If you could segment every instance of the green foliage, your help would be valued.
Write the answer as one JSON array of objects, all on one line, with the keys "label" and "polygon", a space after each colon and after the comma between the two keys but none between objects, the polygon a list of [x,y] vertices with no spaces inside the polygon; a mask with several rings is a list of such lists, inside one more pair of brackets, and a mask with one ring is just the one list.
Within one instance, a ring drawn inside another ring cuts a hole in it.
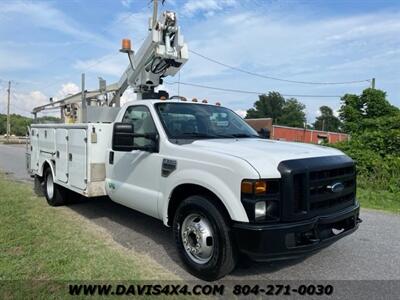
[{"label": "green foliage", "polygon": [[368,189],[380,190],[384,190],[396,193],[400,193],[400,156],[388,155],[383,156],[377,152],[367,148],[366,144],[357,139],[353,139],[349,142],[343,142],[331,145],[341,150],[351,157],[356,161],[358,176],[358,182],[360,187]]},{"label": "green foliage", "polygon": [[285,104],[285,99],[277,92],[269,92],[268,95],[263,94],[259,96],[259,100],[254,103],[254,108],[248,109],[246,118],[272,118],[274,121],[281,117],[284,104]]},{"label": "green foliage", "polygon": [[[386,191],[400,195],[400,110],[389,103],[386,99],[383,91],[370,89],[366,89],[360,96],[354,95],[346,95],[341,99],[344,101],[340,111],[340,116],[344,123],[345,130],[352,133],[350,141],[338,143],[333,146],[342,150],[356,161],[359,179],[358,182],[361,187],[369,190],[382,191]],[[397,198],[400,203],[400,196]]]},{"label": "green foliage", "polygon": [[339,112],[340,112],[339,116],[343,123],[343,128],[345,132],[356,133],[361,130],[365,120],[396,115],[399,111],[399,109],[392,105],[390,103],[386,98],[386,94],[384,91],[368,88],[363,91],[361,95],[346,94],[342,98],[342,105]]},{"label": "green foliage", "polygon": [[[26,135],[27,127],[31,125],[32,124],[34,120],[31,118],[15,114],[11,114],[10,117],[10,122],[11,134],[13,135],[20,136],[24,136]],[[60,122],[60,118],[55,117],[51,116],[44,116],[46,117],[41,117],[37,119],[36,123],[58,123]],[[7,115],[3,114],[0,114],[0,134],[2,135],[6,134]]]},{"label": "green foliage", "polygon": [[247,113],[246,118],[272,118],[275,125],[276,124],[289,126],[296,127],[303,127],[306,121],[305,112],[304,114],[305,105],[301,103],[296,99],[292,98],[287,100],[278,92],[269,92],[268,95],[263,94],[259,96],[259,100],[254,103],[254,107],[248,110]]},{"label": "green foliage", "polygon": [[291,127],[299,127],[303,128],[305,123],[306,123],[306,118],[304,110],[305,110],[305,105],[299,102],[297,99],[292,98],[287,100],[283,106],[282,111],[282,115],[277,120],[277,124],[282,125],[290,126]]},{"label": "green foliage", "polygon": [[313,123],[314,129],[335,132],[340,132],[341,122],[335,115],[334,117],[333,111],[330,107],[326,106],[321,106],[320,109],[321,115],[317,117],[315,122]]}]

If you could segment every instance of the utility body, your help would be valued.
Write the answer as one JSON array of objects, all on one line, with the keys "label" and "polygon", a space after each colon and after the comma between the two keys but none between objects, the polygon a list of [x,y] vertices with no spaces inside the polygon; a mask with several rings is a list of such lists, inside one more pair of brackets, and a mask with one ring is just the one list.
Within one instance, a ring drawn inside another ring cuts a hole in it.
[{"label": "utility body", "polygon": [[[37,185],[42,188],[49,204],[55,206],[66,204],[78,194],[90,198],[106,196],[116,202],[161,220],[167,226],[172,227],[179,255],[190,272],[202,279],[213,280],[220,278],[233,270],[240,254],[259,261],[265,261],[294,258],[310,254],[355,231],[359,223],[359,205],[356,199],[356,172],[354,162],[340,151],[332,148],[307,144],[276,141],[263,138],[240,117],[228,108],[195,100],[189,101],[182,97],[169,97],[167,93],[155,91],[165,77],[175,75],[187,60],[187,46],[179,32],[175,13],[165,12],[158,22],[152,22],[148,39],[134,57],[128,43],[122,48],[130,57],[130,65],[117,84],[100,86],[99,90],[88,92],[83,87],[82,92],[59,101],[34,109],[34,115],[47,107],[59,106],[64,114],[64,124],[34,124],[28,130],[27,166]],[[134,86],[138,99],[119,106],[119,98],[128,85]]]}]

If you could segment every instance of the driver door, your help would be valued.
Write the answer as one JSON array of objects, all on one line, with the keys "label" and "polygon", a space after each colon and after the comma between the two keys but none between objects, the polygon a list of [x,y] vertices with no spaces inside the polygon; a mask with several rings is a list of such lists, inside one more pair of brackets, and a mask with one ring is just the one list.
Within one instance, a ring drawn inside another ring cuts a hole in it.
[{"label": "driver door", "polygon": [[[154,217],[158,217],[157,204],[159,192],[161,165],[162,160],[158,152],[152,152],[135,149],[131,151],[118,151],[110,150],[107,171],[106,190],[112,200],[139,211],[145,213]],[[128,107],[123,118],[122,122],[133,124],[135,134],[156,134],[157,130],[148,107],[141,105]],[[141,148],[148,146],[155,146],[158,150],[158,145],[154,145],[155,141],[144,137],[132,137],[134,146]]]}]

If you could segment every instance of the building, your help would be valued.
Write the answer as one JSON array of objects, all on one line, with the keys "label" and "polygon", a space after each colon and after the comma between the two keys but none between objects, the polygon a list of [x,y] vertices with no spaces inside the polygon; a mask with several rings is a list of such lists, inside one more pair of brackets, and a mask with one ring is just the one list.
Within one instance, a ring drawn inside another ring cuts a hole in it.
[{"label": "building", "polygon": [[331,143],[336,143],[342,141],[346,141],[350,138],[348,134],[341,133],[335,132],[329,132],[325,131],[308,129],[304,128],[297,128],[285,126],[276,125],[272,125],[272,118],[262,118],[258,119],[245,119],[246,122],[251,126],[258,132],[263,128],[269,129],[271,139],[286,141],[300,142],[309,143],[320,144],[324,142]]},{"label": "building", "polygon": [[267,128],[270,132],[272,131],[272,127],[273,121],[272,123],[272,118],[260,118],[258,119],[245,119],[246,122],[251,126],[258,132],[263,128]]}]

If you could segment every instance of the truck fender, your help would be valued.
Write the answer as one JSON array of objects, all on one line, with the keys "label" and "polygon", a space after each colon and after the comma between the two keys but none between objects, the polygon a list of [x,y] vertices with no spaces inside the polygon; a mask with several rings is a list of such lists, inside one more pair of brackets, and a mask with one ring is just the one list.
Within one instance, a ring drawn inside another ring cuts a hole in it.
[{"label": "truck fender", "polygon": [[39,170],[38,174],[42,177],[44,172],[44,167],[45,165],[49,165],[53,176],[54,180],[56,180],[55,167],[54,162],[52,161],[53,160],[48,159],[44,160]]},{"label": "truck fender", "polygon": [[208,190],[217,196],[225,207],[231,219],[235,221],[244,222],[249,222],[248,218],[243,206],[238,198],[228,186],[218,177],[210,173],[201,170],[187,169],[176,173],[173,177],[167,179],[171,184],[165,187],[164,200],[161,206],[161,214],[164,224],[168,227],[168,210],[172,194],[176,188],[184,184],[192,184],[200,186]]}]

